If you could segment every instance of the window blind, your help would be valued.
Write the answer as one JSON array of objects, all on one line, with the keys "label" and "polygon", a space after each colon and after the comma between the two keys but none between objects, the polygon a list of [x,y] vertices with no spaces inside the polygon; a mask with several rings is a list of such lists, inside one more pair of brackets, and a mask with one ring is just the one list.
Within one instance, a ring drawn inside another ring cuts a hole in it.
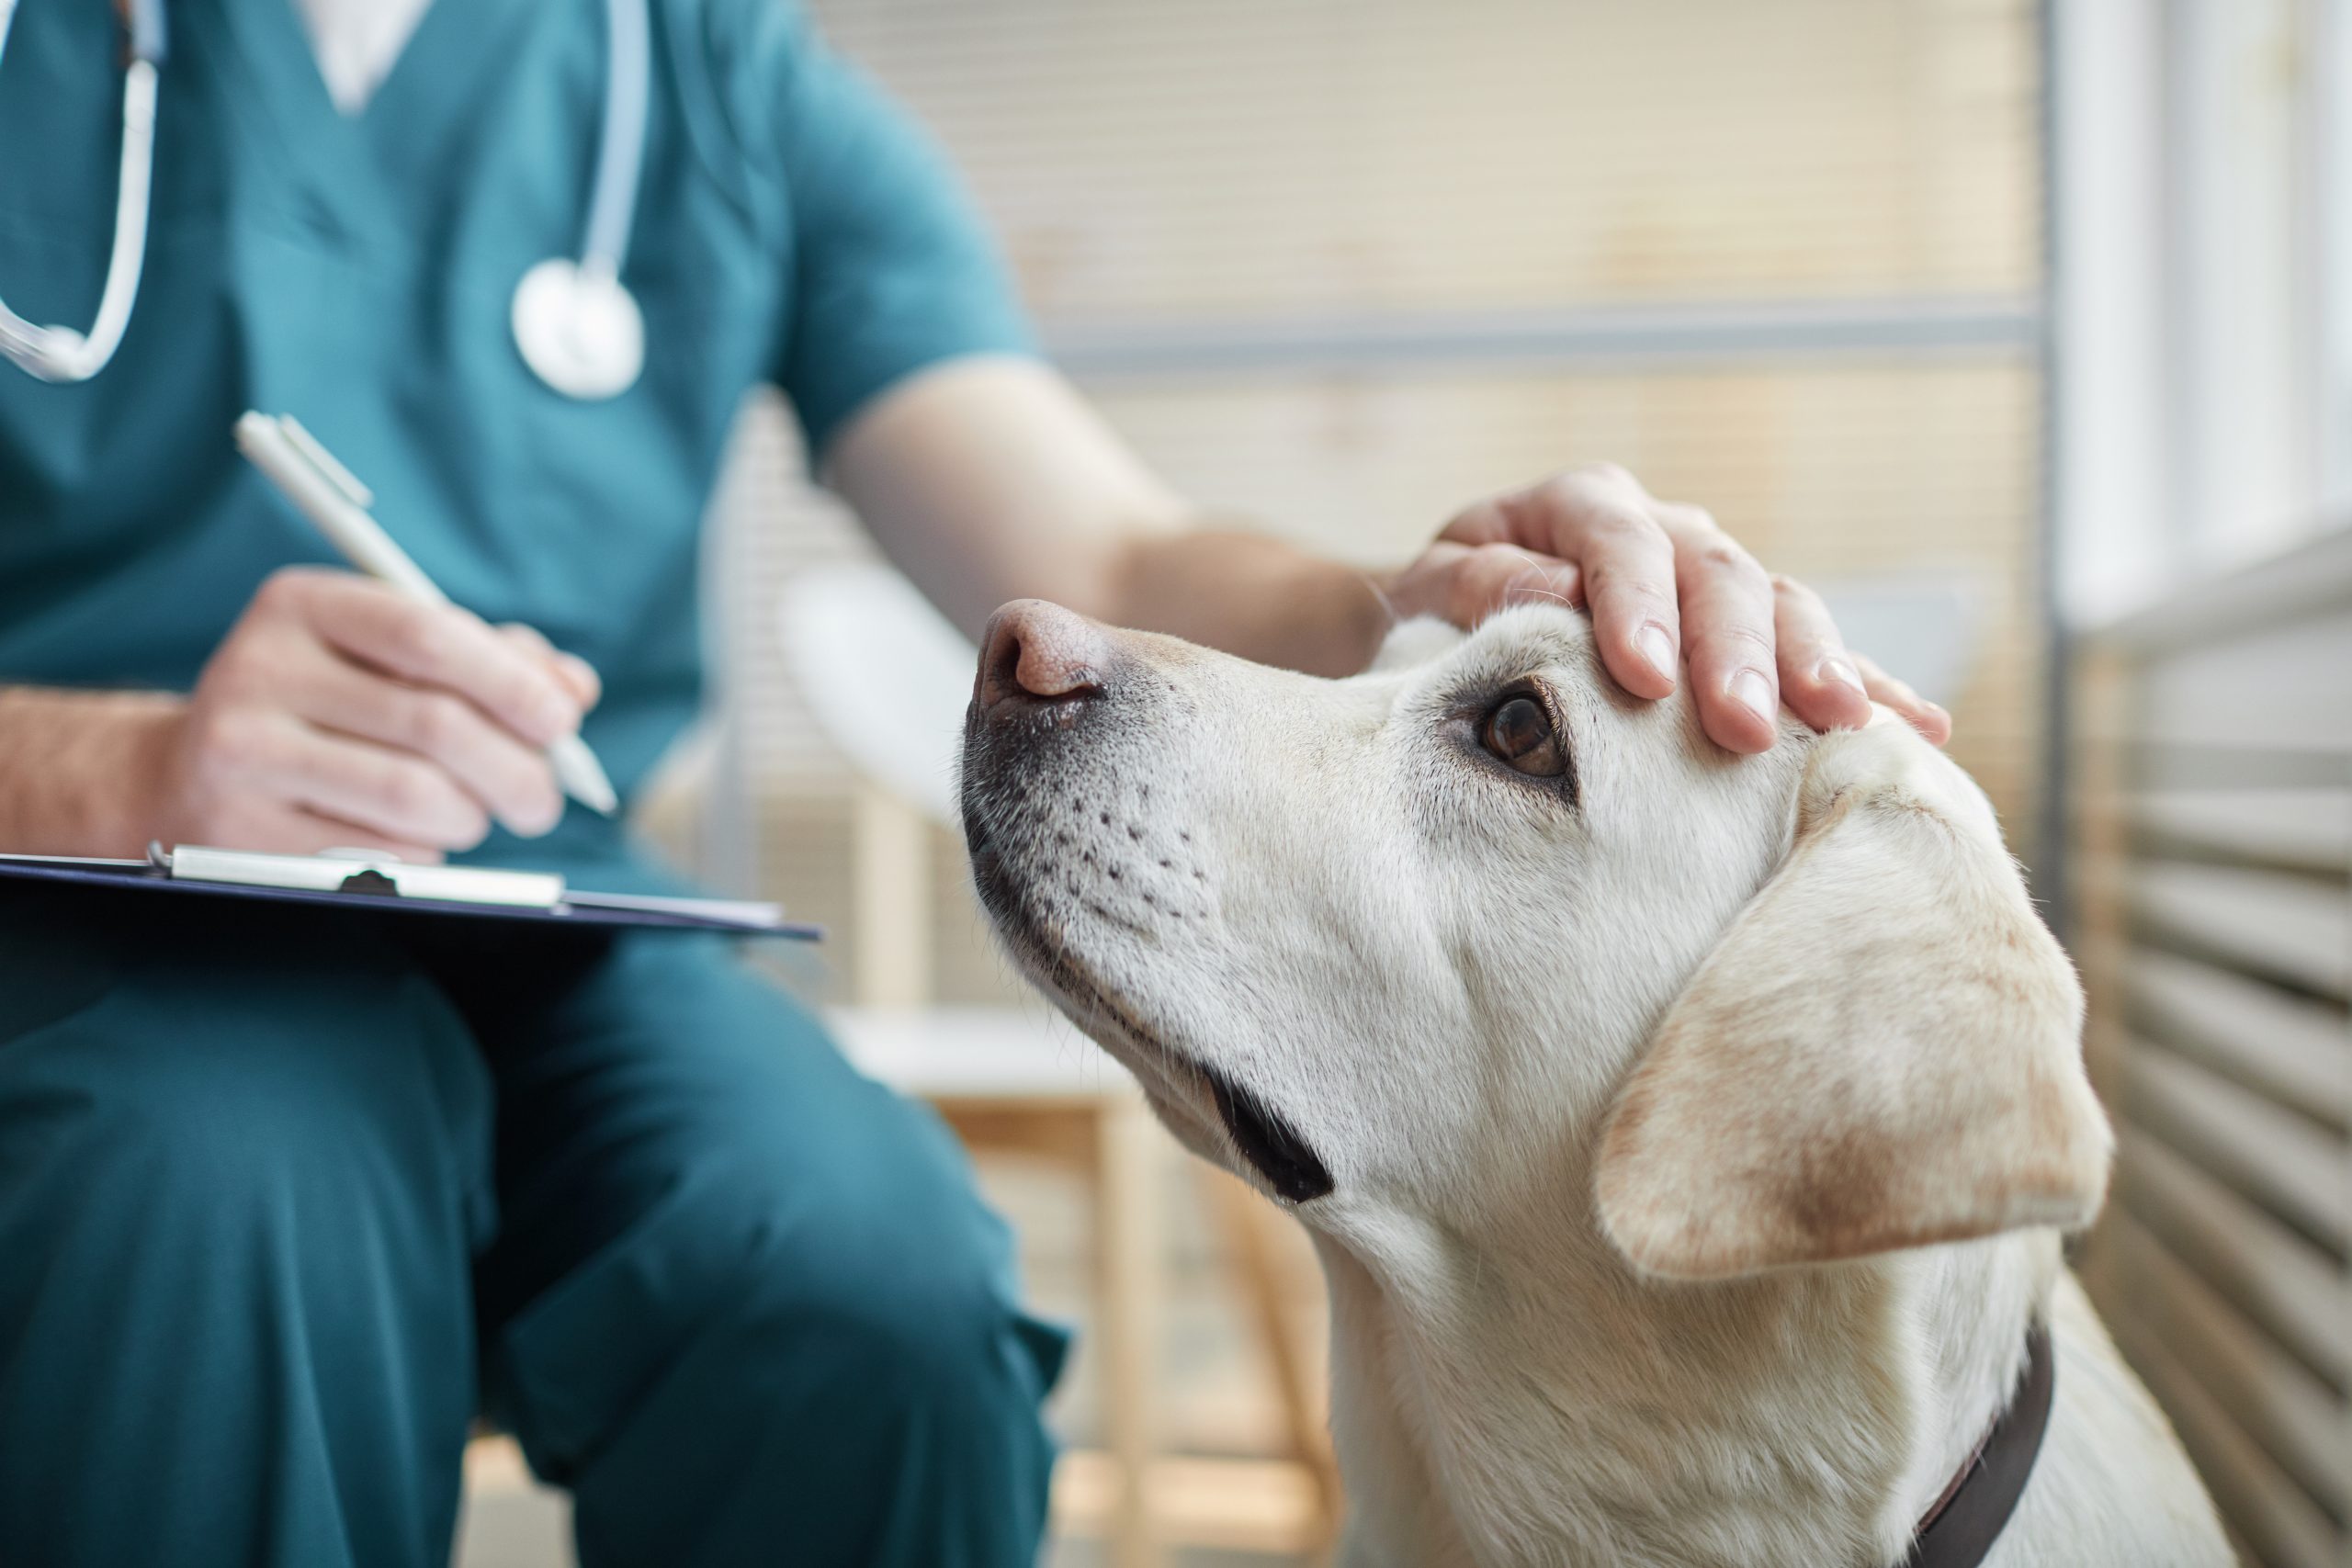
[{"label": "window blind", "polygon": [[2341,536],[2135,617],[2093,646],[2083,697],[2084,964],[2092,999],[2090,1062],[2120,1134],[2113,1195],[2086,1261],[2086,1277],[2121,1346],[2163,1403],[2256,1568],[2336,1568],[2352,1554],[2352,544]]}]

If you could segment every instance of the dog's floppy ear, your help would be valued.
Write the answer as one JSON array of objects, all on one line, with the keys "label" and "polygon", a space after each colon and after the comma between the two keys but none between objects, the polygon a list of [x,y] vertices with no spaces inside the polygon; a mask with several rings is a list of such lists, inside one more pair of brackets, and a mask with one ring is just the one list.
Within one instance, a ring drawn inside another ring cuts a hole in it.
[{"label": "dog's floppy ear", "polygon": [[1819,740],[1802,785],[1793,850],[1676,999],[1623,1091],[1602,1141],[1597,1178],[1600,1218],[1611,1240],[1636,1267],[1657,1275],[1702,1280],[1979,1236],[2025,1225],[2085,1226],[2103,1197],[2112,1138],[2080,1062],[2081,993],[2070,964],[2034,912],[1988,804],[1960,772],[1897,721]]}]

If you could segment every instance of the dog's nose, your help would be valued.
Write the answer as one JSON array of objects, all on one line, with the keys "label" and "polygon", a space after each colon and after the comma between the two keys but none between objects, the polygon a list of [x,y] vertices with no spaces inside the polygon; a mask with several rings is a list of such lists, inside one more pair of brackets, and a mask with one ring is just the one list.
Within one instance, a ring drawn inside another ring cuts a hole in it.
[{"label": "dog's nose", "polygon": [[1100,691],[1113,656],[1110,642],[1095,626],[1076,614],[1046,601],[1031,599],[1012,602],[996,610],[985,630],[974,700],[983,709],[1073,701]]}]

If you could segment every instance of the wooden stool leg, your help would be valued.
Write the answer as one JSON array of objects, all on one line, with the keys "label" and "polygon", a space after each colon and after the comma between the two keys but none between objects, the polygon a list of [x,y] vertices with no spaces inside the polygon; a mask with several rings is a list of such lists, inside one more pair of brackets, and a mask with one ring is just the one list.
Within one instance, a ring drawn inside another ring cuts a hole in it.
[{"label": "wooden stool leg", "polygon": [[1244,1183],[1213,1166],[1194,1161],[1213,1213],[1225,1237],[1258,1331],[1274,1371],[1290,1437],[1290,1456],[1304,1466],[1314,1482],[1318,1506],[1317,1528],[1320,1544],[1327,1547],[1335,1538],[1342,1505],[1337,1464],[1330,1444],[1326,1412],[1308,1348],[1287,1303],[1271,1225],[1277,1221],[1262,1199]]},{"label": "wooden stool leg", "polygon": [[1096,1121],[1095,1219],[1104,1417],[1107,1446],[1119,1466],[1121,1490],[1110,1530],[1110,1560],[1114,1568],[1155,1568],[1160,1559],[1150,1508],[1148,1480],[1155,1451],[1159,1236],[1158,1195],[1153,1181],[1159,1134],[1141,1101],[1123,1098],[1106,1104]]},{"label": "wooden stool leg", "polygon": [[853,869],[854,877],[854,994],[861,1007],[915,1008],[930,1003],[933,988],[930,916],[933,896],[931,823],[921,813],[875,786],[865,784],[854,798]]}]

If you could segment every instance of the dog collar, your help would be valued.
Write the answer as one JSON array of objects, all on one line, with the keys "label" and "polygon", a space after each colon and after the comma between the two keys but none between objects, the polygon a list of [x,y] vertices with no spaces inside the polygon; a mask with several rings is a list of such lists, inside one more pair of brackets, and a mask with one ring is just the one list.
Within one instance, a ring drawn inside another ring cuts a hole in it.
[{"label": "dog collar", "polygon": [[1917,1528],[1911,1550],[1899,1568],[1975,1568],[1984,1562],[2010,1517],[2030,1475],[2048,1426],[2054,1384],[2054,1359],[2047,1325],[2036,1323],[2028,1334],[2028,1361],[2023,1382]]}]

